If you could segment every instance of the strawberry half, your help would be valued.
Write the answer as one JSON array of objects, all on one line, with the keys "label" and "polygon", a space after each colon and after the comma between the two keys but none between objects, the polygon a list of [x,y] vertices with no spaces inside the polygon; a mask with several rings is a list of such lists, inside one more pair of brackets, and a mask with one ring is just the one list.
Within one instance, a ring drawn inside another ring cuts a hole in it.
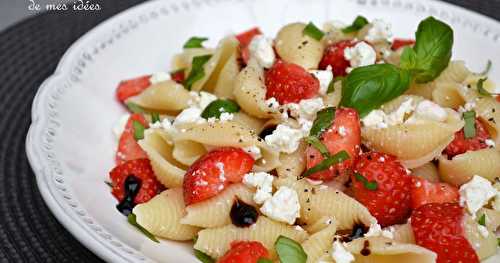
[{"label": "strawberry half", "polygon": [[137,142],[134,136],[135,132],[134,125],[134,121],[139,122],[144,128],[148,127],[147,123],[143,115],[139,114],[132,114],[129,118],[126,125],[124,130],[120,137],[118,147],[115,158],[117,164],[121,164],[127,161],[137,159],[148,158],[147,155]]},{"label": "strawberry half", "polygon": [[150,79],[152,75],[147,75],[139,77],[133,79],[125,80],[121,81],[118,86],[116,92],[117,99],[122,102],[123,102],[130,97],[137,95],[147,88],[151,85]]},{"label": "strawberry half", "polygon": [[185,79],[185,73],[183,69],[181,69],[171,73],[171,79],[176,82],[180,84],[182,84]]},{"label": "strawberry half", "polygon": [[319,90],[319,81],[312,75],[299,65],[278,60],[265,74],[265,83],[267,91],[266,94],[266,99],[273,97],[281,104],[296,103],[303,99],[308,99],[317,95]]},{"label": "strawberry half", "polygon": [[[321,141],[332,155],[344,150],[349,154],[350,158],[341,163],[335,165],[326,170],[315,173],[309,176],[310,179],[327,181],[332,179],[347,172],[351,169],[355,159],[358,157],[360,150],[361,136],[359,115],[356,110],[349,108],[338,108],[335,113],[335,118],[331,127],[323,132],[320,138]],[[310,145],[306,150],[306,167],[309,169],[320,163],[324,158],[320,152],[314,147]]]},{"label": "strawberry half", "polygon": [[411,211],[411,177],[407,174],[406,170],[394,156],[387,154],[376,152],[369,152],[360,155],[354,166],[354,173],[351,177],[353,191],[355,199],[362,203],[378,221],[383,226],[388,226],[400,223],[404,223]]},{"label": "strawberry half", "polygon": [[401,39],[397,38],[395,39],[394,39],[392,44],[391,47],[392,50],[395,51],[401,48],[401,47],[414,45],[415,44],[415,40],[411,39]]},{"label": "strawberry half", "polygon": [[344,58],[344,51],[346,48],[355,46],[359,42],[348,40],[344,40],[331,45],[326,48],[323,56],[321,62],[320,60],[319,69],[325,70],[329,66],[331,66],[333,73],[335,77],[339,76],[343,76],[347,75],[346,70],[350,66],[350,62]]},{"label": "strawberry half", "polygon": [[255,27],[237,35],[236,36],[237,39],[240,43],[241,56],[246,65],[250,57],[250,53],[248,47],[253,38],[257,35],[263,34],[262,33],[258,27]]},{"label": "strawberry half", "polygon": [[210,151],[201,157],[191,165],[185,174],[183,183],[184,195],[184,199],[187,206],[210,198],[222,191],[231,183],[237,183],[242,181],[243,176],[251,170],[255,161],[250,155],[240,148],[228,147],[223,147]]},{"label": "strawberry half", "polygon": [[423,205],[413,211],[411,218],[411,225],[415,236],[416,244],[420,246],[424,247],[437,253],[437,263],[454,262],[458,262],[477,263],[479,260],[474,250],[469,242],[464,235],[463,223],[464,209],[457,203],[433,203]]},{"label": "strawberry half", "polygon": [[233,241],[231,244],[231,249],[222,257],[216,262],[221,263],[257,263],[261,259],[270,259],[269,253],[267,249],[259,242],[255,241]]},{"label": "strawberry half", "polygon": [[456,132],[454,139],[447,147],[443,152],[450,158],[468,151],[475,151],[489,147],[485,142],[486,140],[491,138],[491,137],[488,131],[485,127],[483,123],[476,117],[475,124],[476,132],[476,136],[473,138],[466,139],[464,133],[464,128]]},{"label": "strawberry half", "polygon": [[430,203],[451,203],[459,201],[459,190],[455,187],[445,183],[433,183],[421,178],[416,177],[412,177],[411,197],[412,201],[412,208],[415,209],[425,204]]}]

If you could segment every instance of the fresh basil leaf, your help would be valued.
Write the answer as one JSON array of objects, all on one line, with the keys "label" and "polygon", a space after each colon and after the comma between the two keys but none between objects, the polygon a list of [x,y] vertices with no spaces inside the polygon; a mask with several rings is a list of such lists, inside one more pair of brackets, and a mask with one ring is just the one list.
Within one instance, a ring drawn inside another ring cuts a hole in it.
[{"label": "fresh basil leaf", "polygon": [[199,37],[193,36],[195,37],[191,37],[183,46],[183,48],[187,49],[192,48],[203,48],[203,47],[202,43],[207,40],[209,39],[205,37]]},{"label": "fresh basil leaf", "polygon": [[307,138],[306,136],[306,141],[319,151],[325,158],[327,158],[331,155],[330,154],[328,150],[324,144],[317,138],[319,137],[309,136]]},{"label": "fresh basil leaf", "polygon": [[410,47],[405,47],[401,56],[400,62],[400,66],[402,69],[411,70],[415,68],[417,64],[417,55],[414,50]]},{"label": "fresh basil leaf", "polygon": [[376,181],[368,181],[365,177],[358,173],[354,173],[354,178],[355,176],[356,180],[362,182],[365,188],[369,190],[374,191],[378,188],[378,185]]},{"label": "fresh basil leaf", "polygon": [[492,93],[488,91],[484,88],[484,82],[488,79],[486,78],[481,78],[483,79],[479,79],[477,83],[477,90],[479,94],[488,97],[490,97],[494,95],[500,95],[500,94],[496,93]]},{"label": "fresh basil leaf", "polygon": [[192,62],[191,71],[190,71],[188,76],[184,81],[184,85],[186,89],[191,90],[192,85],[197,81],[201,79],[205,76],[204,67],[203,67],[208,61],[211,57],[213,55],[202,55],[204,56],[199,56],[193,57]]},{"label": "fresh basil leaf", "polygon": [[500,248],[500,238],[497,238],[497,244]]},{"label": "fresh basil leaf", "polygon": [[142,107],[132,102],[127,102],[129,103],[126,103],[127,108],[133,113],[144,113],[145,111]]},{"label": "fresh basil leaf", "polygon": [[369,22],[365,17],[361,16],[357,16],[351,25],[346,27],[342,29],[342,32],[346,34],[356,32],[362,29],[365,25],[369,24]]},{"label": "fresh basil leaf", "polygon": [[161,120],[160,121],[160,117],[159,113],[153,112],[152,114],[151,112],[152,123],[160,122]]},{"label": "fresh basil leaf", "polygon": [[488,74],[491,69],[492,65],[492,61],[490,60],[488,60],[487,63],[485,70],[477,74],[485,76],[488,75]]},{"label": "fresh basil leaf", "polygon": [[485,226],[486,224],[486,217],[484,213],[479,219],[478,222],[479,225]]},{"label": "fresh basil leaf", "polygon": [[350,158],[349,154],[345,151],[343,150],[331,156],[327,158],[326,158],[318,164],[305,171],[302,175],[302,177],[307,177],[317,172],[321,171],[326,170],[331,166],[344,161],[350,159]]},{"label": "fresh basil leaf", "polygon": [[228,100],[218,99],[207,105],[207,106],[203,111],[201,115],[201,117],[207,119],[212,117],[219,118],[220,116],[223,112],[230,113],[234,113],[239,111],[240,109],[239,105],[235,102],[231,100]]},{"label": "fresh basil leaf", "polygon": [[408,70],[401,70],[390,64],[375,64],[367,66],[355,68],[342,82],[342,99],[340,104],[345,107],[355,108],[362,117],[366,116],[371,111],[379,107],[383,104],[403,94],[409,87],[411,80],[411,76]]},{"label": "fresh basil leaf", "polygon": [[269,259],[264,258],[260,258],[257,262],[258,263],[273,263],[273,261]]},{"label": "fresh basil leaf", "polygon": [[334,120],[335,116],[335,108],[333,107],[327,107],[317,112],[317,116],[313,123],[311,128],[310,131],[310,136],[318,137],[322,134],[324,130],[328,129],[332,124]]},{"label": "fresh basil leaf", "polygon": [[131,225],[135,227],[151,240],[157,243],[159,243],[159,242],[154,235],[137,223],[136,219],[136,215],[132,213],[130,213],[127,218],[127,220]]},{"label": "fresh basil leaf", "polygon": [[325,33],[318,28],[311,22],[309,22],[306,26],[303,31],[303,34],[309,36],[314,39],[318,41],[319,41],[322,39],[325,34]]},{"label": "fresh basil leaf", "polygon": [[279,258],[280,262],[293,263],[305,263],[307,260],[307,255],[300,244],[293,240],[284,236],[280,235],[275,243],[275,248]]},{"label": "fresh basil leaf", "polygon": [[140,140],[144,138],[144,133],[145,127],[139,121],[133,120],[132,124],[133,126],[134,132],[134,136],[135,140]]},{"label": "fresh basil leaf", "polygon": [[475,121],[476,115],[475,111],[468,111],[463,113],[463,118],[465,122],[464,129],[464,137],[467,139],[473,138],[476,136],[476,132]]},{"label": "fresh basil leaf", "polygon": [[334,85],[336,80],[335,79],[331,79],[333,80],[329,83],[327,90],[327,92],[325,93],[329,94],[335,91],[335,89]]},{"label": "fresh basil leaf", "polygon": [[208,255],[201,251],[200,250],[194,249],[194,253],[197,259],[201,261],[203,263],[215,263],[215,260],[213,259]]}]

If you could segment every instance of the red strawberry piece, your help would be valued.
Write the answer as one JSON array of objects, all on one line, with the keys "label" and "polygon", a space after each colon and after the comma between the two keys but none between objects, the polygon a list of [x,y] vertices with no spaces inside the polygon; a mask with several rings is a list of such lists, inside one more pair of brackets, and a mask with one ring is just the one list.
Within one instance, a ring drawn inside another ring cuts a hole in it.
[{"label": "red strawberry piece", "polygon": [[233,241],[231,244],[231,249],[222,257],[216,262],[221,263],[257,263],[261,259],[270,259],[269,253],[267,249],[259,242],[255,241]]},{"label": "red strawberry piece", "polygon": [[147,75],[139,77],[133,79],[125,80],[121,81],[118,86],[116,92],[117,99],[122,102],[123,102],[128,98],[137,95],[147,88],[151,85],[150,79],[151,75]]},{"label": "red strawberry piece", "polygon": [[137,159],[124,162],[124,163],[117,166],[109,173],[112,184],[112,193],[119,201],[123,200],[125,193],[125,181],[128,176],[133,176],[140,180],[141,183],[139,191],[134,199],[134,203],[137,204],[143,203],[148,201],[159,193],[163,188],[161,184],[157,180],[151,167],[149,159]]},{"label": "red strawberry piece", "polygon": [[236,36],[236,37],[240,43],[240,45],[241,55],[244,62],[247,63],[250,57],[250,53],[248,47],[254,36],[262,34],[262,33],[258,27],[255,27],[237,35]]},{"label": "red strawberry piece", "polygon": [[318,94],[319,88],[319,81],[299,65],[278,60],[265,74],[265,84],[267,89],[266,96],[267,99],[274,97],[280,104],[297,103],[301,100],[311,98]]},{"label": "red strawberry piece", "polygon": [[202,156],[190,166],[185,175],[183,184],[184,194],[184,198],[186,205],[188,205],[208,199],[216,195],[223,190],[231,183],[237,183],[242,181],[243,176],[251,170],[255,161],[250,155],[240,148],[228,147],[222,147],[209,152]]},{"label": "red strawberry piece", "polygon": [[438,254],[437,263],[460,262],[475,263],[480,262],[473,248],[464,235],[463,223],[464,209],[457,203],[431,203],[421,206],[413,211],[411,218],[411,225],[415,236],[416,244],[433,251]]},{"label": "red strawberry piece", "polygon": [[355,46],[358,42],[353,41],[349,40],[344,40],[331,45],[326,48],[325,52],[321,61],[320,60],[319,69],[325,70],[329,66],[331,66],[333,73],[335,77],[339,76],[343,76],[347,75],[346,70],[350,66],[350,62],[344,58],[344,51],[346,48]]},{"label": "red strawberry piece", "polygon": [[411,177],[407,174],[406,170],[394,156],[387,154],[376,152],[369,152],[360,155],[354,165],[354,173],[351,177],[353,191],[355,199],[362,203],[378,221],[383,226],[387,226],[400,223],[404,223],[411,211]]},{"label": "red strawberry piece", "polygon": [[129,118],[126,125],[124,130],[120,137],[118,147],[115,158],[117,164],[121,164],[127,161],[136,159],[147,158],[147,155],[137,142],[134,136],[135,131],[133,123],[134,121],[138,122],[146,128],[148,126],[146,121],[142,114],[132,114]]},{"label": "red strawberry piece", "polygon": [[185,73],[183,69],[181,69],[171,73],[171,79],[176,82],[182,84],[185,79]]},{"label": "red strawberry piece", "polygon": [[412,201],[412,208],[415,209],[425,204],[430,203],[451,203],[459,201],[459,190],[455,187],[445,183],[433,183],[426,180],[422,178],[416,177],[412,177],[411,197]]},{"label": "red strawberry piece", "polygon": [[[344,150],[349,154],[350,159],[330,167],[330,169],[315,173],[309,176],[310,179],[327,181],[345,173],[350,172],[355,159],[358,157],[360,150],[361,136],[359,115],[356,110],[349,108],[340,108],[336,110],[334,122],[331,127],[323,132],[320,139],[332,155]],[[324,158],[320,152],[313,146],[309,146],[306,150],[306,163],[307,169],[309,169],[323,161]]]},{"label": "red strawberry piece", "polygon": [[500,102],[500,95],[497,95],[496,98],[497,101]]},{"label": "red strawberry piece", "polygon": [[415,44],[415,40],[411,39],[401,39],[398,38],[394,39],[392,44],[391,49],[395,51],[402,47],[406,46],[410,46]]},{"label": "red strawberry piece", "polygon": [[455,133],[454,139],[447,147],[443,152],[450,158],[468,151],[475,151],[489,147],[485,142],[486,140],[491,138],[491,137],[488,131],[483,124],[477,117],[475,123],[476,131],[476,136],[472,138],[466,139],[464,135],[464,130],[463,128],[459,131]]}]

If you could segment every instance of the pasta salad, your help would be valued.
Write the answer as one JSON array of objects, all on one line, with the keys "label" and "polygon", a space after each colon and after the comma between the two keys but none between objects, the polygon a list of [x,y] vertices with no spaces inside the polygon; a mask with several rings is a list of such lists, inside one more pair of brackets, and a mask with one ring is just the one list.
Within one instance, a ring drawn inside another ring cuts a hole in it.
[{"label": "pasta salad", "polygon": [[470,71],[463,61],[452,60],[453,29],[433,16],[421,21],[412,40],[392,37],[391,25],[380,19],[371,20],[359,15],[350,25],[335,21],[325,23],[321,29],[312,23],[291,23],[281,28],[274,39],[268,38],[257,28],[223,38],[215,48],[204,47],[205,37],[192,37],[185,43],[181,52],[172,58],[172,72],[161,72],[121,81],[116,90],[116,97],[130,112],[119,120],[113,130],[117,137],[116,166],[109,173],[111,192],[118,201],[116,208],[135,227],[156,243],[160,239],[193,242],[195,256],[202,262],[284,263],[325,262],[478,262],[496,254],[500,239],[495,235],[500,224],[500,142],[500,97],[493,93],[495,85],[488,77],[491,61],[481,73]]}]

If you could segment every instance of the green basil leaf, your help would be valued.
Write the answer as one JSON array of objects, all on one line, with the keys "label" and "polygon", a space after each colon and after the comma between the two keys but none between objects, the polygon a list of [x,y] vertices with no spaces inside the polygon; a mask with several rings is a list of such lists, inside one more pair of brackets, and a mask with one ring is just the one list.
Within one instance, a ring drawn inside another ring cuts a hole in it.
[{"label": "green basil leaf", "polygon": [[500,246],[500,238],[497,238],[497,245]]},{"label": "green basil leaf", "polygon": [[342,32],[347,34],[350,33],[356,32],[362,29],[365,25],[369,24],[369,22],[365,17],[361,16],[357,16],[351,25],[346,27],[342,29]]},{"label": "green basil leaf", "polygon": [[231,100],[228,100],[218,99],[207,105],[207,106],[203,111],[201,115],[201,117],[207,119],[212,117],[219,118],[220,116],[223,112],[230,113],[234,113],[239,111],[240,109],[239,105],[235,102]]},{"label": "green basil leaf", "polygon": [[478,222],[479,225],[485,226],[486,224],[486,217],[484,213],[479,219]]},{"label": "green basil leaf", "polygon": [[127,108],[133,113],[144,113],[145,111],[142,107],[132,102],[127,102],[129,103],[126,103]]},{"label": "green basil leaf", "polygon": [[331,166],[344,161],[350,159],[350,158],[349,154],[345,151],[343,150],[331,156],[327,158],[326,158],[318,164],[305,171],[302,175],[302,177],[307,177],[317,172],[321,171],[326,170]]},{"label": "green basil leaf", "polygon": [[491,69],[492,65],[492,61],[490,60],[488,60],[487,63],[485,70],[477,74],[482,75],[488,75],[488,74]]},{"label": "green basil leaf", "polygon": [[151,112],[152,123],[160,122],[161,120],[160,121],[160,117],[159,113],[153,112],[152,114]]},{"label": "green basil leaf", "polygon": [[411,70],[415,68],[417,63],[417,55],[414,50],[410,47],[405,47],[401,56],[400,62],[400,66],[402,69]]},{"label": "green basil leaf", "polygon": [[317,138],[319,137],[309,136],[307,138],[306,136],[306,141],[314,147],[326,158],[327,158],[331,155],[330,154],[328,150],[324,144]]},{"label": "green basil leaf", "polygon": [[275,248],[279,258],[280,262],[293,263],[305,263],[307,260],[307,255],[300,244],[293,240],[284,236],[279,236],[275,244]]},{"label": "green basil leaf", "polygon": [[367,66],[355,68],[342,82],[342,93],[341,106],[355,108],[363,118],[371,111],[379,107],[383,104],[403,94],[409,87],[411,80],[411,75],[409,71],[399,69],[393,65],[389,64],[376,64]]},{"label": "green basil leaf", "polygon": [[362,182],[365,188],[369,190],[374,191],[378,188],[378,185],[376,181],[368,181],[365,177],[358,173],[354,173],[354,178],[355,176],[356,180]]},{"label": "green basil leaf", "polygon": [[488,91],[484,88],[484,82],[488,79],[486,78],[481,78],[483,79],[479,79],[477,83],[477,89],[479,94],[488,97],[490,97],[494,95],[500,95],[500,94],[496,93],[492,93]]},{"label": "green basil leaf", "polygon": [[145,127],[139,121],[133,120],[132,124],[133,126],[134,132],[134,136],[135,140],[140,140],[144,138],[144,133]]},{"label": "green basil leaf", "polygon": [[465,122],[464,129],[464,137],[467,139],[473,138],[476,136],[476,132],[475,121],[476,115],[475,111],[468,111],[463,113],[463,118]]},{"label": "green basil leaf", "polygon": [[183,46],[183,48],[187,49],[190,48],[203,48],[203,47],[202,43],[207,40],[209,39],[205,37],[199,37],[193,36],[195,37],[191,37]]},{"label": "green basil leaf", "polygon": [[204,56],[199,56],[193,57],[192,62],[191,70],[188,76],[184,81],[184,85],[186,89],[191,90],[192,85],[197,81],[201,79],[205,76],[204,67],[203,67],[208,61],[211,57],[213,55],[202,55]]},{"label": "green basil leaf", "polygon": [[327,107],[317,112],[317,116],[313,123],[311,128],[310,131],[310,136],[318,137],[322,134],[324,130],[328,129],[332,124],[334,120],[335,116],[335,108],[333,107]]},{"label": "green basil leaf", "polygon": [[154,235],[137,223],[136,219],[136,215],[132,213],[130,213],[127,218],[127,220],[129,223],[140,231],[151,240],[157,243],[159,243],[159,242]]},{"label": "green basil leaf", "polygon": [[213,259],[208,255],[201,251],[200,250],[194,249],[194,253],[197,259],[201,261],[203,263],[215,263],[215,260]]},{"label": "green basil leaf", "polygon": [[325,33],[318,28],[311,22],[309,22],[306,26],[303,31],[303,34],[309,36],[314,39],[318,41],[319,41],[322,39],[325,34]]},{"label": "green basil leaf", "polygon": [[265,258],[261,258],[256,262],[259,263],[273,263],[273,261]]},{"label": "green basil leaf", "polygon": [[333,80],[329,83],[327,90],[327,94],[329,94],[335,91],[335,89],[334,85],[336,80],[335,79],[331,79]]}]

